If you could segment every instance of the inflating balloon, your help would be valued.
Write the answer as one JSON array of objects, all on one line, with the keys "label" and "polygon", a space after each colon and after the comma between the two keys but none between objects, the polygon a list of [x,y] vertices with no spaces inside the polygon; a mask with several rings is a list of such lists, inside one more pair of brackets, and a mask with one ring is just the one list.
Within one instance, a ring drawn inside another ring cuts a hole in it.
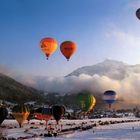
[{"label": "inflating balloon", "polygon": [[76,50],[77,47],[75,43],[71,41],[66,41],[64,42],[60,45],[60,49],[62,53],[66,58],[68,61],[72,55],[73,55]]},{"label": "inflating balloon", "polygon": [[40,41],[40,45],[41,49],[46,56],[47,58],[48,59],[50,55],[52,55],[56,49],[57,49],[58,45],[57,41],[53,38],[47,37],[48,38],[44,38]]},{"label": "inflating balloon", "polygon": [[45,120],[47,125],[47,122],[51,119],[52,115],[52,109],[51,108],[47,108],[41,107],[37,109],[34,111],[34,114],[35,118],[39,119],[40,120]]},{"label": "inflating balloon", "polygon": [[6,118],[8,114],[8,112],[6,108],[4,107],[0,107],[0,126],[2,123]]},{"label": "inflating balloon", "polygon": [[52,106],[52,112],[53,116],[57,123],[57,125],[59,121],[65,113],[65,107],[61,105],[56,105]]},{"label": "inflating balloon", "polygon": [[82,111],[83,112],[87,113],[91,111],[95,105],[96,104],[96,100],[94,96],[90,94],[86,93],[81,93],[77,95],[77,102],[79,107]]},{"label": "inflating balloon", "polygon": [[19,124],[20,128],[22,124],[26,119],[27,119],[30,113],[30,111],[27,105],[17,105],[13,107],[12,112],[13,117],[16,119]]},{"label": "inflating balloon", "polygon": [[111,107],[111,105],[116,101],[117,97],[117,95],[115,91],[112,90],[108,90],[104,92],[103,99],[109,106],[110,109]]},{"label": "inflating balloon", "polygon": [[138,10],[137,8],[136,15],[137,17],[140,21],[140,7]]}]

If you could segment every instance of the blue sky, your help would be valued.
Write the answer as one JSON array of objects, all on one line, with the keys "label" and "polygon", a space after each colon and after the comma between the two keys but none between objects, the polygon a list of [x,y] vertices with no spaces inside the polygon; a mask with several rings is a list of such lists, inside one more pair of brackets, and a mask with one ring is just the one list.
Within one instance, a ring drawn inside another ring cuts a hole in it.
[{"label": "blue sky", "polygon": [[[0,0],[0,64],[26,74],[40,75],[45,76],[63,76],[68,74],[74,70],[82,66],[91,65],[103,61],[108,58],[125,62],[131,64],[136,64],[140,63],[140,20],[136,19],[135,12],[140,6],[139,0]],[[66,40],[71,40],[76,43],[78,48],[76,53],[72,57],[68,63],[58,48],[54,54],[50,57],[48,61],[46,60],[44,55],[39,48],[39,44],[40,40],[45,37],[53,37],[58,40],[59,45]]]}]

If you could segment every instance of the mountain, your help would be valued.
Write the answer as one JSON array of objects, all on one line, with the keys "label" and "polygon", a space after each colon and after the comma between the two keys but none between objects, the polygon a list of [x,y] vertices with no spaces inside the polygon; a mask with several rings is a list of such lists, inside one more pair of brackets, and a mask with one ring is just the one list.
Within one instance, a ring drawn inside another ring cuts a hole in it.
[{"label": "mountain", "polygon": [[140,73],[140,66],[139,64],[135,65],[129,65],[119,61],[111,60],[108,59],[104,61],[95,65],[90,66],[86,66],[79,68],[75,70],[71,73],[66,76],[66,77],[69,76],[78,76],[82,74],[86,74],[92,76],[95,74],[97,74],[101,76],[103,76],[103,75],[108,77],[112,79],[118,80],[122,80],[123,79],[128,75],[133,72],[134,73]]},{"label": "mountain", "polygon": [[44,101],[44,98],[40,91],[39,91],[35,89],[24,85],[9,77],[5,75],[0,73],[0,99],[8,101],[15,103],[22,103],[30,101],[36,101],[40,102]]}]

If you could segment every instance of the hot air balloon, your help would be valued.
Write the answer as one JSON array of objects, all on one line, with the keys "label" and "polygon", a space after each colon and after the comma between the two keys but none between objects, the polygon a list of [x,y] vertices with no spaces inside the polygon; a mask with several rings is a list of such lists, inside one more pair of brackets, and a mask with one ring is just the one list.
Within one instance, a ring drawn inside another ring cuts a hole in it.
[{"label": "hot air balloon", "polygon": [[103,99],[109,106],[110,109],[111,107],[111,105],[116,101],[117,97],[117,95],[115,91],[112,90],[108,90],[104,92]]},{"label": "hot air balloon", "polygon": [[46,56],[47,58],[48,59],[50,55],[52,55],[56,49],[57,49],[58,45],[57,41],[53,38],[47,37],[48,38],[44,38],[40,41],[40,45],[41,49]]},{"label": "hot air balloon", "polygon": [[138,10],[137,8],[136,15],[137,17],[140,21],[140,7]]},{"label": "hot air balloon", "polygon": [[76,50],[77,47],[75,43],[71,41],[66,41],[64,42],[60,45],[60,49],[62,53],[66,58],[68,61],[72,55],[73,55]]},{"label": "hot air balloon", "polygon": [[27,119],[30,113],[28,106],[23,104],[24,105],[17,105],[13,107],[12,112],[13,117],[16,119],[19,124],[20,128],[22,124],[26,119]]},{"label": "hot air balloon", "polygon": [[58,123],[61,118],[65,113],[65,107],[62,105],[55,105],[53,106],[52,107],[52,112],[53,116],[57,123],[58,125]]},{"label": "hot air balloon", "polygon": [[2,106],[1,108],[0,106],[0,125],[1,125],[3,121],[4,121],[8,114],[8,112],[6,108]]},{"label": "hot air balloon", "polygon": [[86,93],[79,93],[77,96],[77,101],[78,105],[80,108],[82,112],[87,113],[88,113],[92,110],[96,103],[96,100],[94,96],[90,94],[85,92]]},{"label": "hot air balloon", "polygon": [[52,115],[52,109],[51,108],[47,108],[41,107],[37,109],[34,111],[34,114],[35,118],[39,119],[40,120],[45,120],[47,125],[47,122],[51,119]]}]

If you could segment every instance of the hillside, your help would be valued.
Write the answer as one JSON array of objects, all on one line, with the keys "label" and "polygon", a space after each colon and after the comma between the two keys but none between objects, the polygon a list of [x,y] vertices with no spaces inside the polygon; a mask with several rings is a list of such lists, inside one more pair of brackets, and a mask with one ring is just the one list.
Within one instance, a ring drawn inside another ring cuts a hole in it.
[{"label": "hillside", "polygon": [[16,103],[22,103],[30,101],[34,101],[41,102],[45,100],[43,95],[41,95],[41,92],[33,88],[23,85],[15,80],[7,76],[0,73],[0,99]]}]

